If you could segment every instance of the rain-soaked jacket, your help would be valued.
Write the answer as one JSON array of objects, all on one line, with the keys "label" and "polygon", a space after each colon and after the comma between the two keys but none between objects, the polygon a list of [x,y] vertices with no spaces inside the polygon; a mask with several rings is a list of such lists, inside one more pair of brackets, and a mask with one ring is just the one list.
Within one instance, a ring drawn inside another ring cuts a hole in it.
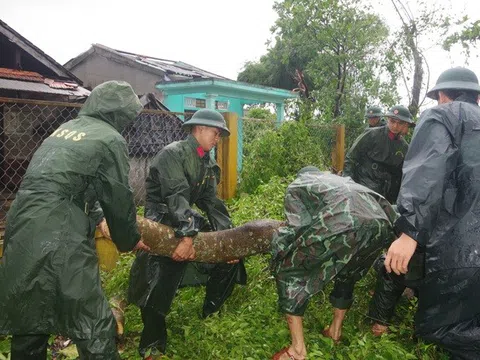
[{"label": "rain-soaked jacket", "polygon": [[141,104],[128,83],[112,81],[103,84],[94,89],[79,113],[78,118],[62,125],[46,139],[34,154],[8,215],[5,239],[5,252],[0,264],[0,334],[62,334],[75,339],[112,338],[115,334],[115,322],[102,290],[94,240],[95,220],[86,213],[98,199],[110,229],[112,239],[121,251],[131,251],[140,239],[136,224],[136,214],[132,192],[128,183],[129,168],[126,143],[120,133],[124,127],[134,119],[141,109]]},{"label": "rain-soaked jacket", "polygon": [[[229,229],[232,225],[228,212],[222,200],[217,197],[216,192],[217,186],[220,176],[220,168],[207,152],[203,151],[195,137],[189,135],[186,140],[175,142],[162,149],[152,162],[146,182],[146,196],[145,217],[149,219],[174,227],[177,237],[193,237],[200,231],[205,231],[205,226],[210,225],[210,229],[214,231]],[[162,271],[162,264],[155,260],[158,256],[139,251],[131,272],[129,292],[129,300],[139,306],[146,306],[147,302],[153,304],[156,300],[149,298],[152,293],[159,293],[154,291],[159,280],[155,275]],[[207,277],[190,266],[182,281],[182,285],[197,285],[205,282]],[[191,208],[194,204],[208,216],[208,223],[199,213]],[[242,262],[240,273],[246,274]],[[244,277],[238,282],[245,283]],[[206,264],[201,267],[210,267]]]},{"label": "rain-soaked jacket", "polygon": [[404,163],[402,185],[398,201],[398,209],[401,216],[396,223],[398,230],[407,234],[417,241],[419,247],[425,250],[425,282],[420,289],[416,326],[419,332],[427,331],[466,320],[480,313],[480,281],[478,276],[480,267],[480,107],[475,103],[467,103],[460,98],[453,102],[437,106],[423,112],[414,133],[412,141]]},{"label": "rain-soaked jacket", "polygon": [[366,271],[378,255],[379,251],[384,248],[394,239],[393,224],[397,216],[393,208],[383,197],[364,186],[358,184],[350,179],[327,173],[315,172],[300,174],[287,188],[285,199],[285,210],[287,225],[279,229],[272,242],[272,268],[276,278],[279,297],[280,308],[289,313],[295,313],[296,308],[301,307],[310,297],[323,289],[325,285],[353,261],[363,262],[370,257],[370,262],[364,270]]},{"label": "rain-soaked jacket", "polygon": [[390,132],[388,126],[380,126],[366,131],[358,137],[346,156],[343,176],[349,176],[356,182],[384,196],[390,203],[394,204],[397,198],[402,175],[402,167],[405,155],[408,149],[408,143],[401,137],[394,137]]}]

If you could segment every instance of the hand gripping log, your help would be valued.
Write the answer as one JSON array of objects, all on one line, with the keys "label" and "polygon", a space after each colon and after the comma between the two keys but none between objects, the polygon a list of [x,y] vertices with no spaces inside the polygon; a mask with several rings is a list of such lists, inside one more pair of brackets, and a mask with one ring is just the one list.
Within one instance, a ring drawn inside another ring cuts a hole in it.
[{"label": "hand gripping log", "polygon": [[[196,254],[195,261],[209,263],[218,263],[238,259],[257,254],[269,253],[273,235],[283,222],[275,220],[264,219],[252,221],[238,227],[226,230],[211,232],[200,232],[194,239],[194,246]],[[151,253],[164,256],[171,256],[178,244],[179,239],[175,237],[174,231],[171,227],[137,216],[137,223],[143,240],[151,249]]]}]

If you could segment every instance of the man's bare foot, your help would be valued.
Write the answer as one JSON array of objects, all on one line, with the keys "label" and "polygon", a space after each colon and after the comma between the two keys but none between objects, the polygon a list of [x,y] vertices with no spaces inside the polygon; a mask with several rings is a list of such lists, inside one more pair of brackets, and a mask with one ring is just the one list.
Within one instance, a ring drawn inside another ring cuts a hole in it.
[{"label": "man's bare foot", "polygon": [[335,331],[330,325],[329,327],[327,327],[322,331],[322,335],[325,337],[330,338],[334,341],[335,344],[337,344],[340,342],[341,338],[341,329]]},{"label": "man's bare foot", "polygon": [[378,323],[374,323],[376,324],[373,324],[371,330],[373,335],[379,337],[388,332],[388,326],[382,325]]}]

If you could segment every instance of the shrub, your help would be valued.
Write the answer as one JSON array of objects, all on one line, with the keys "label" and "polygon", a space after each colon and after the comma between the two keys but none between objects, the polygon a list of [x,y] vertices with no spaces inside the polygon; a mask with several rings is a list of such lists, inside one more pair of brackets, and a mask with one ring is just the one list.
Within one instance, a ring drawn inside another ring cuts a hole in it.
[{"label": "shrub", "polygon": [[244,161],[239,188],[240,193],[244,192],[251,193],[261,184],[268,183],[273,176],[284,177],[293,176],[303,167],[309,165],[315,165],[322,169],[328,169],[330,165],[331,152],[334,142],[334,131],[332,127],[320,127],[300,122],[287,121],[276,130],[266,130],[261,137],[254,139],[250,145]]}]

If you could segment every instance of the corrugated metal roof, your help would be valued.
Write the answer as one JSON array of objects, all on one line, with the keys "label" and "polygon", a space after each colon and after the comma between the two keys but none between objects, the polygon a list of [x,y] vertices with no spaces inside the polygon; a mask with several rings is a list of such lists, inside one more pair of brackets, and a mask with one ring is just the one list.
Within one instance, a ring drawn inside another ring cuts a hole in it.
[{"label": "corrugated metal roof", "polygon": [[77,66],[96,51],[104,57],[103,51],[113,55],[117,61],[123,61],[129,66],[136,66],[143,69],[150,68],[154,74],[162,74],[164,77],[163,81],[175,81],[187,79],[196,79],[200,78],[207,79],[209,78],[230,80],[228,78],[199,68],[181,61],[176,61],[164,59],[138,54],[115,49],[99,44],[93,44],[91,48],[74,58],[69,60],[64,66],[71,70]]},{"label": "corrugated metal roof", "polygon": [[161,59],[153,57],[117,50],[102,46],[104,48],[117,53],[121,55],[137,62],[166,72],[166,73],[175,74],[192,78],[209,78],[228,79],[224,77],[180,61],[174,61],[165,59]]},{"label": "corrugated metal roof", "polygon": [[73,96],[82,97],[88,96],[91,92],[82,87],[78,86],[78,88],[74,90],[59,89],[53,88],[43,83],[22,81],[19,80],[5,79],[0,78],[0,89],[34,92],[52,94]]},{"label": "corrugated metal roof", "polygon": [[43,82],[43,76],[36,72],[19,70],[6,68],[0,68],[0,78],[14,79],[21,80],[37,82]]},{"label": "corrugated metal roof", "polygon": [[146,57],[141,56],[122,53],[120,52],[122,55],[127,57],[139,63],[149,66],[154,67],[158,69],[168,73],[172,73],[182,75],[188,77],[204,77],[202,73],[198,72],[194,72],[174,65],[175,64],[170,64],[165,61],[162,61]]}]

